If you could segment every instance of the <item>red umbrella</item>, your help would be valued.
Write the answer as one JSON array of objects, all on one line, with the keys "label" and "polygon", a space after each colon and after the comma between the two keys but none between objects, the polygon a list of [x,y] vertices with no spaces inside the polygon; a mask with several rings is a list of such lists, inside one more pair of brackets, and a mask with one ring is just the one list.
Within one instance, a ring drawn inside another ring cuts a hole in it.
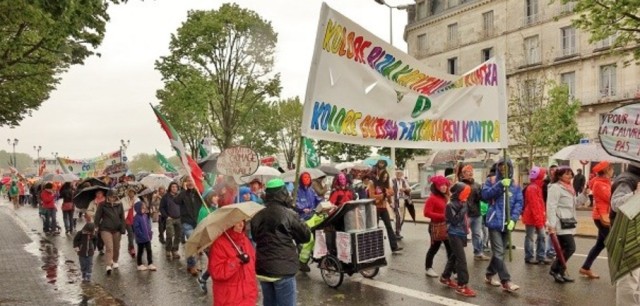
[{"label": "red umbrella", "polygon": [[563,254],[563,251],[556,234],[554,233],[550,233],[549,236],[552,242],[553,247],[556,253],[556,255],[557,259],[565,271],[566,269],[566,261]]},{"label": "red umbrella", "polygon": [[7,184],[11,181],[11,177],[10,177],[6,176],[8,177],[4,177],[0,180],[0,184]]}]

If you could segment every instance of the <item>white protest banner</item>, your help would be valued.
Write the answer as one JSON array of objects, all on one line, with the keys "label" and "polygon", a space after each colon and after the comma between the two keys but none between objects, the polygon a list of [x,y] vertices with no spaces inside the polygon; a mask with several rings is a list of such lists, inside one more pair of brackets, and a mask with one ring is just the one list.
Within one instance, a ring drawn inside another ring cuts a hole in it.
[{"label": "white protest banner", "polygon": [[484,63],[462,76],[450,75],[436,71],[377,37],[323,3],[320,18],[303,111],[302,135],[309,138],[355,144],[393,147],[447,149],[504,148],[508,146],[506,80],[503,60],[494,58]]},{"label": "white protest banner", "polygon": [[613,156],[632,161],[640,162],[640,103],[633,103],[616,108],[612,110],[607,114],[603,115],[601,124],[598,133],[601,145],[608,154]]},{"label": "white protest banner", "polygon": [[336,242],[337,256],[340,261],[346,263],[352,263],[351,240],[351,234],[344,232],[336,232]]},{"label": "white protest banner", "polygon": [[80,177],[97,177],[105,175],[104,170],[108,167],[122,162],[122,152],[119,150],[114,152],[102,155],[94,158],[88,159],[76,160],[65,158],[57,158],[64,173],[72,173],[76,174]]},{"label": "white protest banner", "polygon": [[246,147],[239,146],[226,149],[219,155],[216,164],[216,168],[219,174],[238,177],[251,175],[256,172],[260,164],[260,160],[256,152]]}]

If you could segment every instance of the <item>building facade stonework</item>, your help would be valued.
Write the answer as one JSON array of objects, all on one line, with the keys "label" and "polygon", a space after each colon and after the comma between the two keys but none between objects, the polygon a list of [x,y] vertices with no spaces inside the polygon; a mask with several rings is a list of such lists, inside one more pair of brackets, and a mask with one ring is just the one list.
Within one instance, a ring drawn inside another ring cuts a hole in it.
[{"label": "building facade stonework", "polygon": [[[577,118],[578,128],[587,138],[596,141],[601,116],[615,107],[640,99],[640,66],[633,63],[625,65],[625,61],[633,60],[630,52],[613,54],[609,51],[615,37],[592,43],[589,42],[589,34],[572,26],[571,20],[578,17],[573,11],[574,3],[561,4],[562,1],[533,0],[416,0],[414,7],[408,11],[409,21],[405,28],[404,37],[407,43],[408,53],[433,68],[455,74],[463,74],[493,56],[500,56],[504,59],[508,84],[507,95],[511,98],[516,92],[515,88],[536,80],[550,80],[567,84],[570,92],[582,105]],[[406,168],[418,170],[417,163],[423,163],[426,158],[416,157],[416,161],[410,161]]]}]

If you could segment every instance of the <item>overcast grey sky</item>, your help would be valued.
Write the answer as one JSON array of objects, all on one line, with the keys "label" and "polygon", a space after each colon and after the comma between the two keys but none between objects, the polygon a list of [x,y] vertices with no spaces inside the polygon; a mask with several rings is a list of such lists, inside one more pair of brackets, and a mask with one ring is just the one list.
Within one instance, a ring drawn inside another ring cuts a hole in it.
[{"label": "overcast grey sky", "polygon": [[[5,139],[20,139],[15,151],[37,156],[33,146],[42,146],[41,157],[51,157],[53,151],[73,159],[89,158],[119,149],[120,139],[131,140],[126,154],[130,157],[141,152],[152,153],[157,149],[166,155],[172,154],[169,142],[148,104],[158,104],[154,92],[162,87],[161,76],[154,68],[154,61],[167,53],[170,36],[186,18],[188,11],[217,9],[221,4],[230,1],[167,0],[137,1],[133,0],[124,5],[112,6],[109,11],[111,17],[104,40],[98,51],[103,56],[88,58],[83,66],[74,66],[62,76],[59,86],[34,114],[22,121],[20,126],[13,128],[0,128],[0,150],[12,151]],[[281,73],[282,88],[281,98],[297,96],[304,97],[322,0],[246,0],[236,1],[241,7],[254,10],[265,19],[271,21],[278,38],[274,71]],[[383,39],[389,40],[389,9],[371,0],[327,0],[328,5]],[[406,12],[394,10],[393,17],[394,46],[406,51],[406,44],[402,38],[403,31],[407,18]],[[387,0],[391,5],[406,4],[414,1]]]}]

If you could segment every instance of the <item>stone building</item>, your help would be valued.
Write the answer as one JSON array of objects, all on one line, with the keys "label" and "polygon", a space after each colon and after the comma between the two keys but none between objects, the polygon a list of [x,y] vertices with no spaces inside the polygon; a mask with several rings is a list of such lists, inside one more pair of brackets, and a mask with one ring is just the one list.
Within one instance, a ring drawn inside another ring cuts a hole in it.
[{"label": "stone building", "polygon": [[[624,62],[632,59],[632,55],[615,55],[608,52],[615,36],[595,43],[589,43],[589,34],[573,27],[570,21],[578,16],[573,11],[574,3],[563,4],[558,0],[552,2],[545,0],[416,0],[415,5],[408,10],[409,18],[404,34],[408,47],[408,53],[432,67],[454,74],[462,74],[495,55],[505,58],[506,73],[508,81],[508,96],[512,97],[523,88],[528,91],[534,91],[539,80],[553,80],[567,84],[571,95],[580,101],[582,106],[577,119],[580,132],[593,141],[597,141],[597,131],[602,115],[616,107],[640,98],[640,66],[633,64],[625,66]],[[426,161],[426,157],[417,157],[407,164],[408,172],[418,171],[418,166]]]}]

